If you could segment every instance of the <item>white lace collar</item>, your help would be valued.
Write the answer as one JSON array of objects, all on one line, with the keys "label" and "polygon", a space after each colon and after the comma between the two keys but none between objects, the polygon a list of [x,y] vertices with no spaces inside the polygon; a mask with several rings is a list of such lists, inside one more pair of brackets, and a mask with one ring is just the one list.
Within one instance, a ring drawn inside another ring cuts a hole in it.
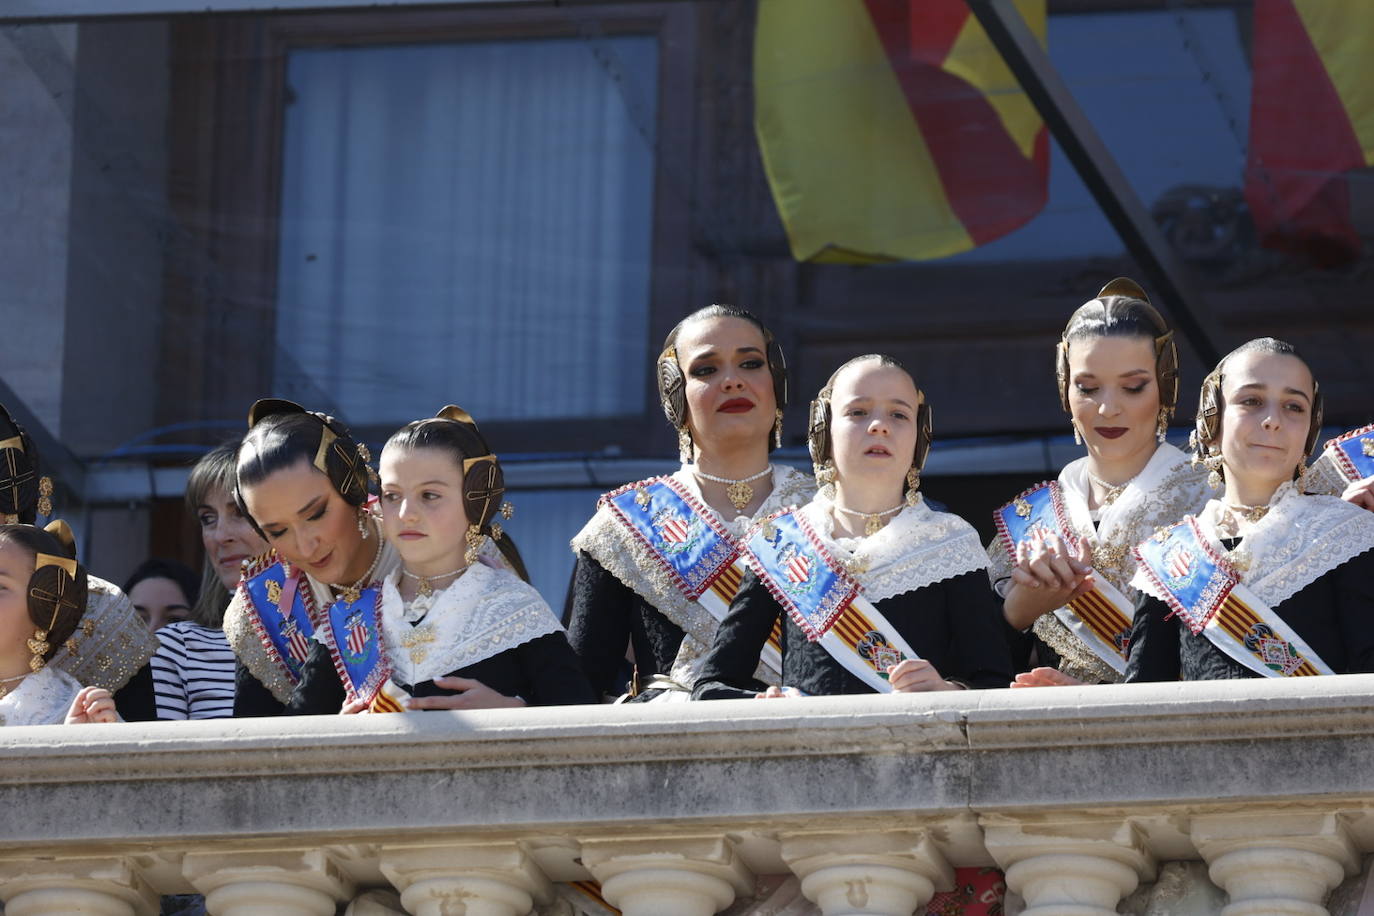
[{"label": "white lace collar", "polygon": [[15,726],[57,724],[63,723],[72,702],[81,689],[79,682],[69,674],[50,665],[24,679],[13,689],[0,699],[0,725]]},{"label": "white lace collar", "polygon": [[[1283,483],[1273,495],[1268,514],[1247,529],[1235,553],[1243,583],[1266,605],[1274,607],[1325,574],[1374,547],[1374,514],[1333,496],[1303,494],[1291,483]],[[1197,517],[1199,529],[1218,553],[1227,554],[1216,530],[1216,517],[1223,504],[1211,499]]]},{"label": "white lace collar", "polygon": [[414,626],[404,619],[404,605],[398,589],[399,569],[384,580],[382,588],[382,619],[383,641],[397,681],[412,686],[456,671],[547,634],[564,629],[536,590],[507,569],[495,569],[480,563],[471,565],[455,582],[436,594],[434,603],[424,620]]},{"label": "white lace collar", "polygon": [[959,516],[930,509],[923,497],[916,505],[904,508],[880,531],[869,537],[836,539],[833,535],[832,501],[820,493],[800,511],[835,560],[853,567],[852,575],[862,587],[864,596],[873,603],[972,571],[986,569],[988,560],[975,529]]},{"label": "white lace collar", "polygon": [[700,482],[691,465],[684,464],[670,476],[685,487],[692,496],[698,500],[703,508],[717,518],[737,540],[742,538],[747,530],[757,521],[765,518],[783,509],[799,505],[809,500],[815,491],[815,483],[811,477],[787,465],[770,464],[772,489],[757,510],[751,515],[738,514],[734,519],[726,519],[707,502],[702,492]]},{"label": "white lace collar", "polygon": [[[1123,531],[1131,520],[1169,477],[1189,467],[1189,457],[1169,443],[1161,443],[1140,473],[1127,484],[1119,496],[1109,505],[1098,508],[1097,536],[1102,542],[1115,540],[1120,533],[1134,534],[1134,531]],[[1088,475],[1089,459],[1085,456],[1065,466],[1058,478],[1072,524],[1080,531],[1093,529],[1091,513],[1089,509],[1090,482]]]}]

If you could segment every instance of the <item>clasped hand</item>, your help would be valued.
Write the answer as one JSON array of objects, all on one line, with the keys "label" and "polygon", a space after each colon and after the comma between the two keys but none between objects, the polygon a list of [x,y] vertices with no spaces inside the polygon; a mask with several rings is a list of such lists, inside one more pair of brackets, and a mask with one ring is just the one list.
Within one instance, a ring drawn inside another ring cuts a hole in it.
[{"label": "clasped hand", "polygon": [[1044,614],[1061,607],[1093,588],[1091,547],[1086,538],[1078,537],[1067,543],[1056,534],[1037,535],[1017,545],[1014,568],[1012,572],[1011,585],[1004,602],[1004,613],[1009,623],[1018,629],[1026,629]]}]

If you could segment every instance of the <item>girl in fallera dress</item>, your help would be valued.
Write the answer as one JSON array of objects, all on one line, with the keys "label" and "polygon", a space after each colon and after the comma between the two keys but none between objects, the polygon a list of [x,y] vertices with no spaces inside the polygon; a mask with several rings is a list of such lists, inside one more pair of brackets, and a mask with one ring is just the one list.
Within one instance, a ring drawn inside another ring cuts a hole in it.
[{"label": "girl in fallera dress", "polygon": [[42,529],[22,524],[0,524],[0,725],[16,726],[65,723],[76,724],[119,721],[111,691],[100,687],[84,687],[71,674],[48,663],[74,634],[86,609],[87,573],[76,561],[70,530],[59,520]]},{"label": "girl in fallera dress", "polygon": [[1124,278],[1113,281],[1071,315],[1057,348],[1057,377],[1061,403],[1086,454],[1067,465],[1055,480],[1033,487],[994,513],[998,534],[989,547],[990,573],[1009,626],[1021,635],[1012,637],[1017,687],[1119,682],[1123,678],[1136,593],[1129,584],[1135,573],[1134,545],[1157,528],[1201,507],[1210,494],[1205,471],[1192,466],[1184,453],[1164,440],[1178,398],[1178,355],[1171,331],[1137,284]]},{"label": "girl in fallera dress", "polygon": [[[526,578],[522,559],[499,519],[509,516],[500,464],[472,419],[463,409],[448,405],[437,417],[408,424],[390,438],[380,458],[381,514],[385,537],[400,555],[400,564],[375,587],[375,604],[365,594],[358,604],[369,616],[333,615],[318,632],[329,653],[313,653],[288,706],[293,713],[347,713],[435,708],[474,709],[597,702],[558,620]],[[505,563],[481,554],[486,543],[494,543]]]},{"label": "girl in fallera dress", "polygon": [[[881,692],[912,692],[1001,687],[1010,679],[1010,662],[1001,619],[986,580],[987,559],[974,529],[959,517],[930,509],[919,492],[919,477],[930,443],[930,408],[908,372],[888,356],[870,355],[852,360],[837,370],[812,406],[810,446],[822,490],[803,507],[778,513],[755,526],[745,540],[750,569],[704,663],[693,694],[697,699],[789,696]],[[764,685],[753,676],[759,652],[780,624],[782,686]]]},{"label": "girl in fallera dress", "polygon": [[[770,451],[781,443],[782,410],[787,400],[787,374],[781,347],[758,318],[740,307],[714,305],[691,314],[669,332],[656,368],[662,406],[679,439],[682,465],[675,473],[633,483],[601,497],[596,513],[572,542],[577,560],[568,600],[569,638],[596,690],[610,697],[626,693],[634,700],[685,700],[743,573],[738,541],[752,523],[785,507],[807,501],[815,491],[811,476],[769,460]],[[776,650],[755,658],[760,678],[778,683]],[[628,646],[637,675],[628,686],[623,675]]]},{"label": "girl in fallera dress", "polygon": [[[72,677],[79,685],[106,690],[114,695],[119,714],[124,720],[137,721],[155,719],[154,688],[149,661],[160,643],[138,615],[132,603],[117,585],[85,572],[85,608],[73,632],[60,642],[53,642],[48,665]],[[34,525],[39,515],[52,519],[54,482],[44,475],[34,441],[4,406],[0,404],[0,523]]]},{"label": "girl in fallera dress", "polygon": [[326,647],[313,637],[325,615],[343,600],[347,602],[394,570],[399,559],[381,535],[380,522],[368,505],[370,473],[368,453],[341,422],[288,401],[271,399],[258,401],[249,412],[249,429],[237,454],[235,499],[238,507],[271,549],[247,566],[224,618],[224,632],[238,659],[234,703],[235,716],[282,715],[311,653],[328,655]]},{"label": "girl in fallera dress", "polygon": [[1248,342],[1224,358],[1203,383],[1194,436],[1197,456],[1223,490],[1198,512],[1156,532],[1135,548],[1140,567],[1132,584],[1143,593],[1132,631],[1128,681],[1297,676],[1374,671],[1374,515],[1335,496],[1304,494],[1302,473],[1321,426],[1321,396],[1310,369],[1291,345],[1268,337]]}]

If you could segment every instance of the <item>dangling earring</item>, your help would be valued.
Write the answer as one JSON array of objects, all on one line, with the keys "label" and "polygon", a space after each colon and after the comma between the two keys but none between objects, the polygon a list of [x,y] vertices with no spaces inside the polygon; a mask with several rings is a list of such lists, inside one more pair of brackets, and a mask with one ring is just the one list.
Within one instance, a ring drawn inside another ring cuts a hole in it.
[{"label": "dangling earring", "polygon": [[33,637],[27,641],[27,647],[31,653],[31,658],[29,663],[31,671],[35,673],[43,669],[46,664],[45,654],[50,650],[50,645],[47,641],[48,631],[43,629],[36,629]]},{"label": "dangling earring", "polygon": [[465,534],[465,538],[467,546],[465,552],[465,562],[470,565],[477,561],[479,552],[485,537],[477,524],[470,524]]},{"label": "dangling earring", "polygon": [[914,466],[908,469],[906,476],[907,490],[905,496],[906,504],[913,507],[917,505],[919,501],[919,496],[918,491],[920,483],[920,472]]},{"label": "dangling earring", "polygon": [[1207,480],[1208,486],[1216,491],[1224,487],[1224,479],[1222,459],[1220,453],[1209,455],[1201,461],[1209,470]]},{"label": "dangling earring", "polygon": [[367,540],[370,536],[370,526],[367,521],[368,514],[366,508],[360,507],[358,513],[357,524],[360,535],[363,540]]},{"label": "dangling earring", "polygon": [[1076,420],[1071,420],[1071,425],[1073,432],[1074,440],[1076,444],[1081,446],[1083,442]]},{"label": "dangling earring", "polygon": [[1294,480],[1296,489],[1300,493],[1305,493],[1305,480],[1308,467],[1305,459],[1298,461]]},{"label": "dangling earring", "polygon": [[39,497],[37,501],[37,509],[40,514],[46,517],[51,517],[53,512],[51,497],[54,491],[54,485],[52,479],[47,476],[40,477],[38,489]]},{"label": "dangling earring", "polygon": [[1169,420],[1169,416],[1167,408],[1161,408],[1157,420],[1157,428],[1156,435],[1157,441],[1161,444],[1166,443]]},{"label": "dangling earring", "polygon": [[775,448],[782,448],[782,432],[783,412],[780,408],[775,411],[775,422],[773,426],[773,444]]},{"label": "dangling earring", "polygon": [[820,493],[830,499],[834,498],[834,482],[836,478],[836,470],[832,460],[828,459],[818,465],[813,465],[813,471]]},{"label": "dangling earring", "polygon": [[691,463],[693,459],[693,446],[691,434],[685,425],[678,428],[678,435],[679,455],[681,463],[686,464]]}]

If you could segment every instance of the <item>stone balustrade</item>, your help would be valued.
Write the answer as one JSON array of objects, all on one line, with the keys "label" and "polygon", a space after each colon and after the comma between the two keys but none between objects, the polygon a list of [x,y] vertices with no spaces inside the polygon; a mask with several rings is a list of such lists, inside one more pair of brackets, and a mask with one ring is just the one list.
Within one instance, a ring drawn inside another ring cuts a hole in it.
[{"label": "stone balustrade", "polygon": [[395,888],[409,913],[515,916],[551,902],[571,882],[598,882],[604,899],[630,916],[708,916],[753,893],[760,876],[791,875],[823,914],[908,914],[951,884],[954,867],[997,864],[1031,916],[1107,914],[1168,861],[1204,861],[1227,916],[1324,913],[1327,892],[1355,873],[1374,839],[1374,675],[1324,678],[633,706],[0,729],[0,894],[7,916],[156,913],[158,894],[202,892],[212,914],[329,914],[366,887]]}]

